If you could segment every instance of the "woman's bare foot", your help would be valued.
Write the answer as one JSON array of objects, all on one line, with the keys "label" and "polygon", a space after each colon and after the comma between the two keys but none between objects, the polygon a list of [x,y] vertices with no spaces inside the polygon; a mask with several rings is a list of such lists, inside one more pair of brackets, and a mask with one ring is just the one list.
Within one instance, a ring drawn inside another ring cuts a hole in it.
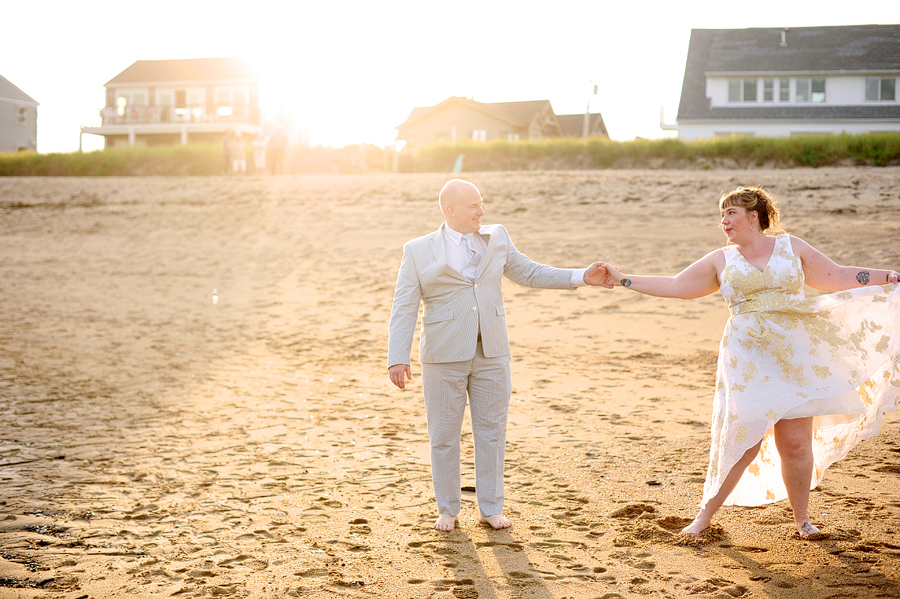
[{"label": "woman's bare foot", "polygon": [[483,524],[488,524],[494,529],[503,529],[510,528],[512,524],[511,521],[500,514],[485,517],[485,516],[480,517],[479,522]]},{"label": "woman's bare foot", "polygon": [[709,522],[698,518],[695,518],[693,522],[684,528],[680,533],[681,536],[695,538],[700,536],[709,526]]},{"label": "woman's bare foot", "polygon": [[447,532],[452,531],[455,527],[457,520],[458,516],[453,516],[446,514],[440,514],[438,519],[434,522],[434,528],[439,531]]},{"label": "woman's bare foot", "polygon": [[802,537],[807,537],[811,535],[820,533],[821,531],[807,520],[801,524],[797,526],[798,533]]}]

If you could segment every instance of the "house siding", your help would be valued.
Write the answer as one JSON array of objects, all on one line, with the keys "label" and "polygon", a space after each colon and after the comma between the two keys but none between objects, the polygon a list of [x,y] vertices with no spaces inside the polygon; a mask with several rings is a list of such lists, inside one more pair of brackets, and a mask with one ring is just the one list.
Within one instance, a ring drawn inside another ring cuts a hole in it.
[{"label": "house siding", "polygon": [[38,103],[8,80],[0,75],[0,152],[37,151],[37,111]]},{"label": "house siding", "polygon": [[[36,151],[37,123],[36,125],[37,111],[36,107],[0,98],[0,152]],[[20,124],[20,111],[24,111],[25,122]]]}]

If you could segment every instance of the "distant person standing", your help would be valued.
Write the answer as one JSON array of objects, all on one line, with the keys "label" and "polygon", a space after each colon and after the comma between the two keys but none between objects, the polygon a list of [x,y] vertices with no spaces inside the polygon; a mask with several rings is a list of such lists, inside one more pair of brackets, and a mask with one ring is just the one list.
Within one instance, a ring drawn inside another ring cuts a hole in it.
[{"label": "distant person standing", "polygon": [[232,136],[231,131],[226,131],[222,139],[222,146],[224,161],[224,169],[223,171],[226,175],[231,173],[233,168],[232,159]]},{"label": "distant person standing", "polygon": [[283,170],[284,151],[287,145],[287,139],[282,128],[280,126],[274,134],[269,142],[269,154],[270,170],[271,174],[281,174]]},{"label": "distant person standing", "polygon": [[235,173],[246,173],[247,168],[246,151],[244,142],[240,132],[236,132],[232,139],[231,147],[232,163],[232,171]]},{"label": "distant person standing", "polygon": [[258,175],[264,175],[266,172],[266,154],[268,139],[263,134],[261,130],[255,137],[252,143],[253,154],[255,173]]}]

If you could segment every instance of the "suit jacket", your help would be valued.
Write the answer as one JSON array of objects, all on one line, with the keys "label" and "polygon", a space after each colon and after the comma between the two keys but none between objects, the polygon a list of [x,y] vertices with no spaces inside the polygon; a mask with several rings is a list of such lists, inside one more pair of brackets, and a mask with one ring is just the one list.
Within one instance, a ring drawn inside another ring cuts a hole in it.
[{"label": "suit jacket", "polygon": [[420,341],[420,361],[430,363],[465,361],[474,358],[479,328],[481,332],[484,356],[489,357],[508,356],[510,352],[501,284],[504,276],[520,285],[539,288],[571,288],[572,269],[559,269],[534,262],[515,248],[506,229],[501,225],[485,225],[476,233],[487,238],[487,249],[473,281],[450,267],[447,262],[444,247],[444,223],[437,231],[405,243],[396,286],[390,321],[388,367],[398,364],[410,364],[410,355],[420,302],[424,303]]}]

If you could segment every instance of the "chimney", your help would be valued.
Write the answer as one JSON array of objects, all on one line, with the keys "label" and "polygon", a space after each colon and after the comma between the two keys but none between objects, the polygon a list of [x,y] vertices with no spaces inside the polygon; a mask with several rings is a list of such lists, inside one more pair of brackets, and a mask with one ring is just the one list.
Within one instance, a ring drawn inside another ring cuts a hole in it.
[{"label": "chimney", "polygon": [[789,28],[785,27],[783,31],[781,33],[781,38],[780,47],[787,47],[786,34]]}]

